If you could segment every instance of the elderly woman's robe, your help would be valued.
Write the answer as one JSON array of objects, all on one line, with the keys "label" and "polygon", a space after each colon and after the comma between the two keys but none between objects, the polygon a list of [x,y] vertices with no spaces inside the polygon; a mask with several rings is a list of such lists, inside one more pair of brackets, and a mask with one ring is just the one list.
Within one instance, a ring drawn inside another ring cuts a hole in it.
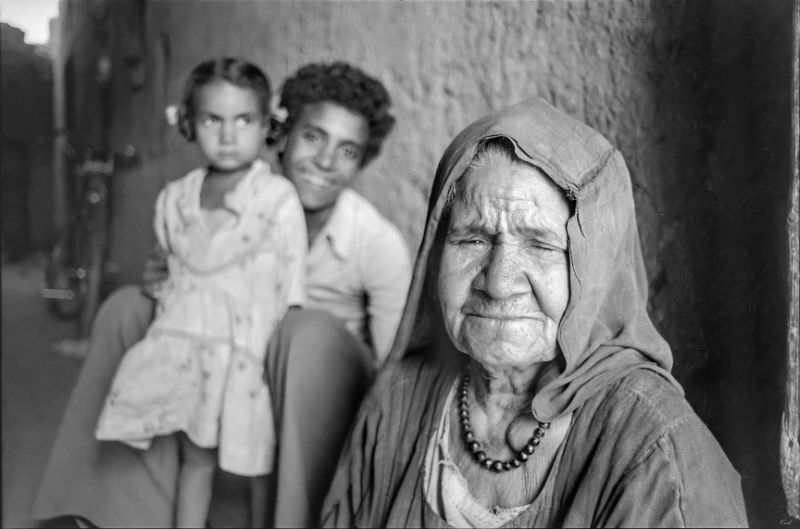
[{"label": "elderly woman's robe", "polygon": [[529,507],[505,526],[746,526],[746,517],[739,476],[710,432],[688,404],[678,383],[669,373],[672,362],[670,348],[655,329],[647,313],[647,281],[641,253],[630,180],[623,157],[600,134],[539,100],[529,100],[476,121],[454,139],[440,162],[432,189],[426,226],[405,311],[388,364],[362,404],[323,509],[324,526],[447,527],[446,522],[428,505],[424,488],[426,449],[443,413],[453,381],[461,374],[466,357],[454,357],[444,332],[436,301],[432,297],[437,257],[444,225],[440,225],[450,188],[462,174],[484,140],[502,136],[512,141],[517,157],[543,171],[565,194],[573,208],[567,224],[570,298],[558,330],[559,374],[536,393],[530,408],[536,420],[549,421],[571,412],[573,420],[556,461]]}]

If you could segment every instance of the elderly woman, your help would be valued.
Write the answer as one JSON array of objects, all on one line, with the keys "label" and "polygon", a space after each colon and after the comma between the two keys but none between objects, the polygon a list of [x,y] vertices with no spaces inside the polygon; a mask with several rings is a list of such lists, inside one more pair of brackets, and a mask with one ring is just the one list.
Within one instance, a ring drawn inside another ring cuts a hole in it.
[{"label": "elderly woman", "polygon": [[599,133],[534,99],[480,119],[457,136],[443,156],[434,181],[426,227],[406,308],[391,356],[398,362],[383,371],[361,408],[322,512],[325,526],[489,527],[580,526],[735,526],[747,524],[739,478],[714,438],[689,405],[669,371],[672,363],[670,347],[654,328],[646,312],[647,282],[641,254],[629,176],[623,158]]}]

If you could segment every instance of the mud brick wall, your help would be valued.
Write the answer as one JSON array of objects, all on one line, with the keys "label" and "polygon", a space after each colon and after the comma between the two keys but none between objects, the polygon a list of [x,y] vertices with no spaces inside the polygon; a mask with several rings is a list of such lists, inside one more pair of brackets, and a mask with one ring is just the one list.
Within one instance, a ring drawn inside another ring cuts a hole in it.
[{"label": "mud brick wall", "polygon": [[[383,81],[392,95],[398,122],[380,157],[367,168],[355,186],[400,228],[413,250],[419,244],[428,188],[439,156],[454,134],[480,114],[537,94],[604,133],[623,153],[631,172],[651,292],[651,310],[656,324],[673,346],[676,374],[695,408],[710,427],[742,476],[752,524],[772,526],[783,513],[778,456],[786,318],[786,212],[789,180],[791,75],[791,0],[642,1],[353,2],[127,1],[105,2],[106,41],[114,62],[112,140],[117,146],[132,142],[144,156],[141,166],[122,173],[116,183],[113,258],[121,264],[121,280],[135,280],[153,240],[150,227],[154,196],[165,182],[186,172],[197,160],[193,148],[163,121],[163,107],[178,100],[185,74],[198,62],[215,55],[241,55],[262,65],[276,85],[299,66],[312,61],[350,60]],[[71,2],[77,11],[103,10],[104,2]]]}]

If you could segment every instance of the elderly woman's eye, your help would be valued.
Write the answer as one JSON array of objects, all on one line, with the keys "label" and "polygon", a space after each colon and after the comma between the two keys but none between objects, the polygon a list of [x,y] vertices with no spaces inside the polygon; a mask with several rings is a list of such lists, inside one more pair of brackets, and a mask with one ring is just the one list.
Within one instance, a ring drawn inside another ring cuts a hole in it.
[{"label": "elderly woman's eye", "polygon": [[553,256],[561,256],[566,253],[566,249],[560,247],[552,244],[544,243],[540,242],[532,243],[531,248],[537,253],[542,255]]}]

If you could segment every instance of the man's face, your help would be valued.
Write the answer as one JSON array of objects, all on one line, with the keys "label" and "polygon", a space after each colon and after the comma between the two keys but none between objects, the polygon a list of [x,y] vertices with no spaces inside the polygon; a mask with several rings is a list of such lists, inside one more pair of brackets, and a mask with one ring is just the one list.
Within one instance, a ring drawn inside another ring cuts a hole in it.
[{"label": "man's face", "polygon": [[194,126],[198,145],[212,167],[220,172],[233,172],[247,170],[259,155],[268,130],[256,93],[252,89],[236,86],[226,81],[221,80],[202,86],[197,92],[195,98],[195,119]]},{"label": "man's face", "polygon": [[454,203],[442,253],[438,278],[438,293],[447,332],[456,348],[486,366],[513,367],[524,368],[554,359],[557,353],[556,332],[569,298],[567,238],[566,225],[569,215],[569,206],[561,191],[539,170],[526,163],[499,160],[479,167],[464,177],[462,191]]},{"label": "man's face", "polygon": [[350,184],[360,168],[369,134],[368,123],[363,116],[333,102],[319,102],[304,106],[299,117],[295,122],[288,134],[282,160],[284,174],[295,186],[304,210],[316,212],[332,208],[342,190]]}]

